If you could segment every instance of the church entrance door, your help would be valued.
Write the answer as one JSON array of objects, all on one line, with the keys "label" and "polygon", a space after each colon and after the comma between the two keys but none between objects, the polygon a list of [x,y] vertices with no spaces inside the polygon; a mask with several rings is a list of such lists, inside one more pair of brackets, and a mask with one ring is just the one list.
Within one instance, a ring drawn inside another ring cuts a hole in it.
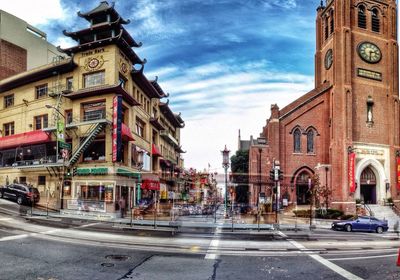
[{"label": "church entrance door", "polygon": [[370,166],[369,166],[365,168],[361,174],[360,183],[360,198],[364,203],[369,204],[376,204],[377,202],[376,185],[376,177],[374,172]]}]

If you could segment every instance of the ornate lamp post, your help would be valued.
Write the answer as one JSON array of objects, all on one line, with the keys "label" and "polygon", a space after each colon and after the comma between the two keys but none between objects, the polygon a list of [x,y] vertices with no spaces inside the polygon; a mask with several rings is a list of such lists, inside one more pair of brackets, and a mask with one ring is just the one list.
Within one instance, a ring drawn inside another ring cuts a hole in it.
[{"label": "ornate lamp post", "polygon": [[223,158],[223,160],[222,165],[225,171],[225,188],[224,205],[224,215],[226,218],[227,214],[227,176],[227,171],[230,165],[229,162],[229,156],[230,150],[227,149],[226,144],[225,147],[223,151],[221,151]]}]

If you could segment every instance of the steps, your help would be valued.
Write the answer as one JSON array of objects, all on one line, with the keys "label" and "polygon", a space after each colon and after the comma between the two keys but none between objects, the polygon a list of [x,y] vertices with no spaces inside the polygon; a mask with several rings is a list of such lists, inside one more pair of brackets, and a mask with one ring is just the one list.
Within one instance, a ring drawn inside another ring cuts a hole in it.
[{"label": "steps", "polygon": [[391,208],[390,206],[374,205],[370,204],[367,206],[369,206],[372,212],[372,215],[377,218],[383,220],[383,219],[388,220],[389,230],[393,230],[393,227],[397,220],[400,224],[400,217],[397,215],[395,213]]}]

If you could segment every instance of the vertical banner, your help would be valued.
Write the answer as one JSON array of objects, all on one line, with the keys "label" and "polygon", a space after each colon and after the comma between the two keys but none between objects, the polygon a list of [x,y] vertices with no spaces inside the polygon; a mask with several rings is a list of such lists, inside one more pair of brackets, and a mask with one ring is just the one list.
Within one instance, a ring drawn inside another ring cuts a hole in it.
[{"label": "vertical banner", "polygon": [[115,96],[113,100],[113,125],[112,146],[112,158],[113,162],[117,162],[121,161],[122,135],[121,137],[122,123],[122,97],[120,96]]},{"label": "vertical banner", "polygon": [[348,177],[349,189],[350,193],[354,193],[356,189],[355,180],[355,159],[356,155],[355,153],[351,153],[349,154],[348,165]]},{"label": "vertical banner", "polygon": [[397,161],[397,170],[396,174],[397,180],[397,190],[400,191],[400,158],[398,157],[396,161]]}]

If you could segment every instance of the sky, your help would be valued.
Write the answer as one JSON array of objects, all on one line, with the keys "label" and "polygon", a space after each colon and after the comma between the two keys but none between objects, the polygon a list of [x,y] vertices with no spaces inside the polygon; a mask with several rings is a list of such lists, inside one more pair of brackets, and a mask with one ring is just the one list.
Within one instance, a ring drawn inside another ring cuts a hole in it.
[{"label": "sky", "polygon": [[[174,112],[181,113],[186,125],[181,134],[181,142],[184,150],[185,168],[193,167],[199,170],[207,169],[223,173],[221,152],[226,144],[232,155],[237,149],[239,128],[243,139],[249,139],[250,135],[258,137],[270,114],[271,104],[277,103],[280,109],[305,93],[314,88],[315,21],[319,0],[116,0],[114,6],[124,19],[130,19],[131,23],[125,27],[135,40],[144,43],[142,47],[133,49],[142,58],[146,58],[145,73],[149,79],[159,76],[158,81],[164,91],[170,93],[170,106]],[[79,11],[86,12],[97,6],[101,1],[83,0],[0,0],[0,8],[21,18],[46,33],[49,42],[57,46],[66,47],[76,44],[62,34],[62,30],[74,31],[87,27],[89,23],[75,14]]]}]

